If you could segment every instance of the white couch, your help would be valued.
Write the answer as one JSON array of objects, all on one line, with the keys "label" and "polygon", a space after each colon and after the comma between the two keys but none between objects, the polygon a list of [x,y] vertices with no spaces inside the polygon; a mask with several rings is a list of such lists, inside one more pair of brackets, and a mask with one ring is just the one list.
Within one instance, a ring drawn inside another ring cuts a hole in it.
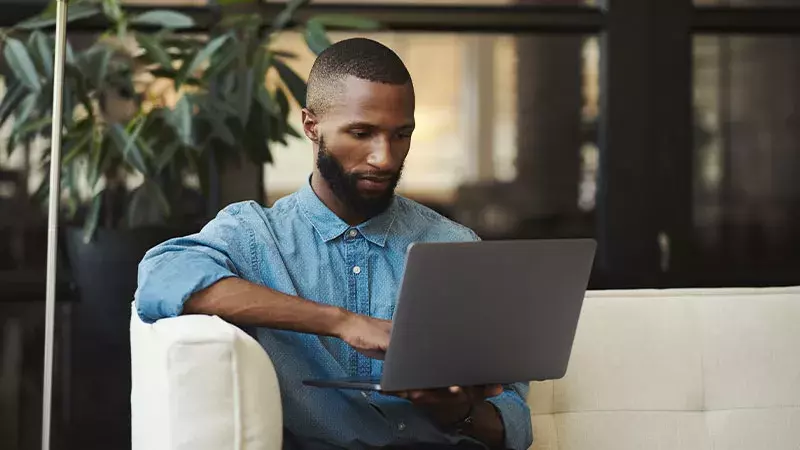
[{"label": "white couch", "polygon": [[[529,398],[535,437],[534,450],[668,449],[673,450],[800,450],[800,288],[763,289],[591,292],[586,297],[567,376],[555,382],[533,383]],[[278,449],[281,444],[280,397],[274,370],[267,356],[249,336],[217,318],[196,316],[165,320],[153,325],[142,324],[134,315],[131,325],[133,369],[133,450],[186,449]]]}]

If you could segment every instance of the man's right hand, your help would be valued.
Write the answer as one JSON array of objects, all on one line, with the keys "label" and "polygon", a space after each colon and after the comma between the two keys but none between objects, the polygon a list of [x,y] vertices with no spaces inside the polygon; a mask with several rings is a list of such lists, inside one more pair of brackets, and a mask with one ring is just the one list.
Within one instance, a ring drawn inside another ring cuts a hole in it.
[{"label": "man's right hand", "polygon": [[368,357],[375,359],[383,359],[389,345],[392,323],[391,321],[372,318],[367,316],[350,313],[341,323],[337,331],[336,335],[359,352]]}]

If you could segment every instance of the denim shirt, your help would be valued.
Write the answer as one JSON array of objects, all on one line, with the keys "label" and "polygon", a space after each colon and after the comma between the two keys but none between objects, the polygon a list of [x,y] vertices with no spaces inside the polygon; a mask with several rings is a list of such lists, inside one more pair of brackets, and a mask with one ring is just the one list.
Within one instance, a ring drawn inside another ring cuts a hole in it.
[{"label": "denim shirt", "polygon": [[[397,196],[387,211],[358,226],[349,226],[325,206],[306,183],[299,191],[278,201],[269,209],[252,202],[236,203],[224,209],[197,234],[167,241],[151,249],[140,264],[135,300],[139,317],[147,322],[180,315],[185,301],[193,294],[226,277],[239,277],[284,293],[383,319],[391,319],[404,269],[406,249],[413,242],[478,240],[473,232],[410,200]],[[444,432],[408,401],[375,393],[306,387],[301,382],[308,378],[381,375],[382,361],[366,358],[339,339],[258,327],[254,333],[274,364],[280,385],[287,438],[284,447],[321,448],[364,448],[393,445],[477,443],[469,438]],[[525,401],[528,389],[527,383],[507,385],[502,394],[489,400],[500,412],[506,431],[507,448],[526,449],[532,442],[530,411]]]}]

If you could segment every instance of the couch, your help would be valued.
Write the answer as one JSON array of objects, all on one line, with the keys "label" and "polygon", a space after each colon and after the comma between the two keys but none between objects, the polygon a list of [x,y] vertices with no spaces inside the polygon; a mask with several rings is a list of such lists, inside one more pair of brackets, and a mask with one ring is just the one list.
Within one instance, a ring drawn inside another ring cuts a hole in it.
[{"label": "couch", "polygon": [[[737,289],[589,292],[584,303],[567,375],[561,380],[532,383],[529,397],[536,450],[613,450],[654,449],[687,450],[800,450],[800,288],[775,288],[767,289]],[[133,450],[276,449],[281,445],[280,395],[274,369],[267,355],[249,335],[215,317],[185,316],[145,325],[133,314],[131,328],[133,373],[132,404]]]}]

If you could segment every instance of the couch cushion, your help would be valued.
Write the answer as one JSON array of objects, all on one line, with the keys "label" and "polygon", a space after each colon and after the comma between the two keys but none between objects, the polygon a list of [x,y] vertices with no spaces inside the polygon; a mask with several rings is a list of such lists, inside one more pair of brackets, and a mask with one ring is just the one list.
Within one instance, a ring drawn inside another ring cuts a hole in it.
[{"label": "couch cushion", "polygon": [[704,415],[698,412],[636,412],[599,412],[558,414],[555,419],[557,428],[558,450],[638,450],[642,449],[653,450],[712,450],[707,434]]},{"label": "couch cushion", "polygon": [[740,450],[746,448],[797,449],[800,440],[800,353],[796,348],[800,336],[800,288],[778,288],[774,289],[736,289],[594,292],[588,294],[581,316],[568,372],[564,379],[543,383],[532,383],[529,396],[534,426],[534,450],[622,449],[637,448]]},{"label": "couch cushion", "polygon": [[705,410],[716,410],[740,408],[760,408],[790,406],[800,406],[800,298],[800,292],[789,290],[764,290],[756,291],[745,290],[725,295],[694,299],[701,325],[700,329],[704,358]]},{"label": "couch cushion", "polygon": [[141,322],[134,308],[131,323],[132,385],[132,450],[221,450],[280,449],[282,442],[282,420],[280,394],[274,368],[260,345],[248,335],[218,318],[209,316],[185,316],[163,320],[151,325]]},{"label": "couch cushion", "polygon": [[706,413],[709,433],[713,442],[713,450],[749,450],[758,449],[781,450],[797,450],[800,446],[800,407],[791,407],[787,408],[751,409],[720,411],[714,411]]},{"label": "couch cushion", "polygon": [[699,337],[690,306],[685,299],[668,297],[610,297],[597,295],[587,297],[582,311],[567,376],[555,382],[554,412],[654,410],[663,411],[696,411],[701,409],[703,401],[701,349],[698,345]]}]

